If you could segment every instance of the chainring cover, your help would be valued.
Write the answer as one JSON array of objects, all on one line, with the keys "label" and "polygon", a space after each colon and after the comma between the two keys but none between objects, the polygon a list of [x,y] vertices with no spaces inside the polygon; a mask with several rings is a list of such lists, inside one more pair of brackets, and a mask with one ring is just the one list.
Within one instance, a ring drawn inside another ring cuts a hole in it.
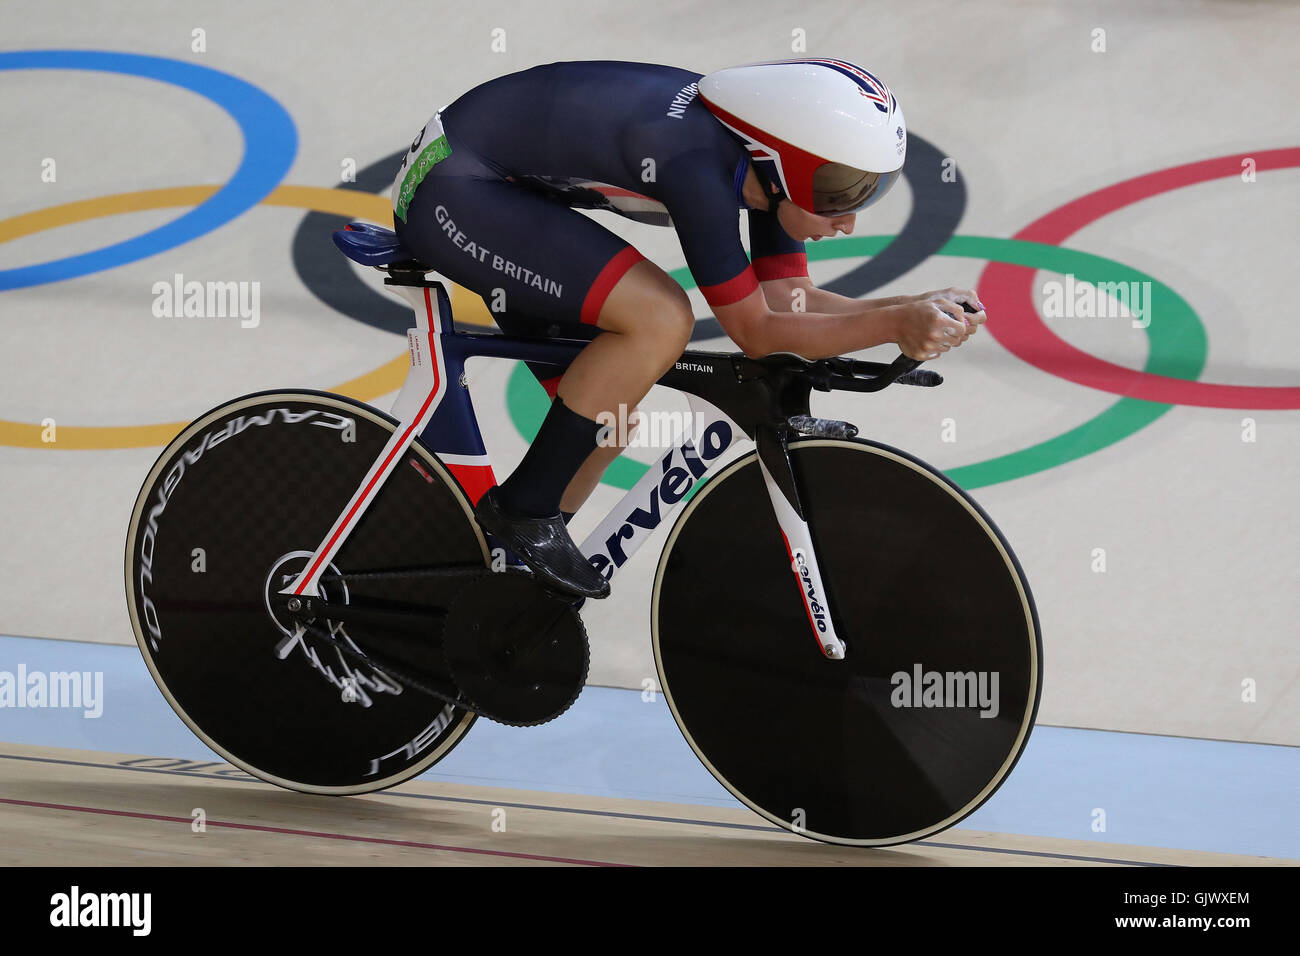
[{"label": "chainring cover", "polygon": [[587,677],[590,657],[588,639],[572,597],[549,590],[524,571],[510,570],[482,575],[463,588],[452,603],[444,623],[443,652],[455,684],[483,716],[514,727],[543,724],[563,714],[578,698]]}]

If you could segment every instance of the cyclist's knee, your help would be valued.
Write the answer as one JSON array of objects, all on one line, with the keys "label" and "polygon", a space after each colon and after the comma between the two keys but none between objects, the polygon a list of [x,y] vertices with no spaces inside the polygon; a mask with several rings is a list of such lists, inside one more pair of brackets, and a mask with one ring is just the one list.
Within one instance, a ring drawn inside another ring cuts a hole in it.
[{"label": "cyclist's knee", "polygon": [[638,332],[654,339],[655,343],[661,344],[665,351],[671,351],[674,357],[684,349],[689,341],[695,321],[686,295],[683,291],[679,298],[675,296],[666,296],[642,317]]},{"label": "cyclist's knee", "polygon": [[659,267],[647,261],[642,261],[630,269],[619,281],[611,292],[599,316],[598,327],[614,332],[642,337],[670,346],[684,348],[693,330],[694,319],[689,300],[684,290]]}]

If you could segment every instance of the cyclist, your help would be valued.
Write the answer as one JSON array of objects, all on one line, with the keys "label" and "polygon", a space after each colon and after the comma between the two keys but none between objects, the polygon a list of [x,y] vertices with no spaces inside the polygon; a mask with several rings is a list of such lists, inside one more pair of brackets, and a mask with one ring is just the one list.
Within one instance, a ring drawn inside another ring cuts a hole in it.
[{"label": "cyclist", "polygon": [[[577,208],[613,210],[637,221],[674,226],[692,275],[724,331],[750,357],[789,351],[813,360],[893,342],[910,357],[929,360],[963,343],[986,318],[974,291],[957,289],[872,300],[852,299],[814,288],[809,279],[803,242],[853,232],[856,213],[885,196],[901,174],[907,129],[895,95],[868,71],[838,59],[803,59],[731,67],[706,75],[666,66],[613,61],[552,63],[495,79],[474,88],[434,115],[408,150],[392,188],[395,231],[417,260],[485,298],[503,331],[553,335],[579,324],[597,332],[562,377],[543,380],[553,404],[516,471],[480,499],[475,518],[547,583],[582,596],[605,597],[609,582],[581,555],[565,523],[589,495],[620,449],[602,446],[599,414],[633,408],[687,346],[695,317],[685,292],[666,272]],[[745,253],[736,227],[738,210],[747,210],[752,261]]]}]

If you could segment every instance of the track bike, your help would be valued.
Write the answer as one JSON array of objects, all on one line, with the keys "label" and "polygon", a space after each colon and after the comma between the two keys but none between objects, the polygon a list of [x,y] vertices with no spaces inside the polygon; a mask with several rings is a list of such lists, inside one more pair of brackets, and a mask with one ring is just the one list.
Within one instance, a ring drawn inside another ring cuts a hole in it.
[{"label": "track bike", "polygon": [[[526,361],[535,374],[560,374],[588,341],[466,331],[454,326],[448,293],[387,229],[355,222],[334,236],[350,259],[386,272],[385,284],[413,307],[408,375],[389,413],[322,390],[279,389],[244,395],[210,410],[182,430],[151,467],[135,504],[127,536],[126,590],[131,621],[147,666],[170,706],[209,747],[235,766],[281,787],[319,794],[357,794],[389,788],[431,768],[462,741],[479,716],[522,727],[554,720],[576,700],[587,678],[589,648],[577,599],[545,588],[473,521],[473,504],[497,480],[481,437],[463,369],[472,355]],[[612,580],[659,526],[673,520],[654,578],[650,629],[660,686],[680,731],[701,761],[737,799],[776,825],[816,840],[873,847],[916,840],[951,826],[978,808],[1006,780],[1028,741],[1041,691],[1041,636],[1029,584],[1007,541],[978,503],[939,471],[904,451],[858,437],[855,425],[811,415],[812,391],[877,392],[893,383],[932,388],[943,378],[902,354],[892,363],[687,350],[658,384],[684,392],[692,410],[682,434],[579,547]]]}]

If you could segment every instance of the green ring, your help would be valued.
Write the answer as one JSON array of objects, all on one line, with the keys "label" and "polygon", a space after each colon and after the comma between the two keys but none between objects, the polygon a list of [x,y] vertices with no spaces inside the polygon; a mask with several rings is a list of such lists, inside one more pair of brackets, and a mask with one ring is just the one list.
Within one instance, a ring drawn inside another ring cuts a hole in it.
[{"label": "green ring", "polygon": [[[1209,347],[1203,324],[1191,306],[1173,290],[1136,269],[1099,256],[1052,245],[992,237],[956,236],[949,240],[936,254],[993,261],[1076,275],[1079,280],[1096,284],[1105,281],[1148,281],[1152,283],[1152,311],[1159,310],[1160,322],[1147,325],[1149,352],[1143,372],[1194,380],[1204,367]],[[1101,450],[1135,434],[1175,406],[1123,397],[1094,417],[1073,429],[1024,449],[945,471],[945,475],[969,491],[1048,470]],[[509,416],[522,438],[532,441],[549,407],[549,397],[521,362],[509,378],[506,397]],[[843,238],[809,246],[809,261],[873,256],[894,240],[893,235]],[[650,466],[622,455],[607,470],[601,483],[629,490]],[[669,273],[686,290],[695,287],[688,268]]]}]

